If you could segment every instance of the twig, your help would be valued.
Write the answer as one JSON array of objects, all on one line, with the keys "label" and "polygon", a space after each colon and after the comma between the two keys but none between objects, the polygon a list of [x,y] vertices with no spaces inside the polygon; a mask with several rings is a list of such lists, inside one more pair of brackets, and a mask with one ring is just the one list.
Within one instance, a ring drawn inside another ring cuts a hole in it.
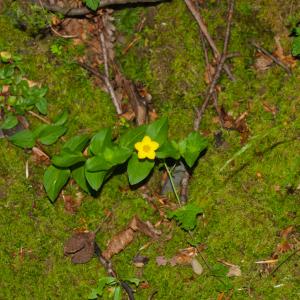
[{"label": "twig", "polygon": [[51,124],[51,122],[45,118],[39,115],[32,111],[27,111],[28,113],[41,121],[47,124]]},{"label": "twig", "polygon": [[104,77],[104,76],[97,71],[91,66],[85,63],[79,62],[80,61],[76,62],[83,68],[94,75],[95,76],[104,82],[105,82]]},{"label": "twig", "polygon": [[[103,25],[102,28],[99,26],[99,38],[103,56],[104,69],[105,75],[104,77],[105,83],[111,97],[113,103],[117,112],[117,114],[122,114],[122,112],[123,112],[120,104],[116,96],[115,92],[109,79],[109,75],[108,58],[107,51],[104,34],[103,31]],[[101,22],[101,17],[99,17],[99,21]]]},{"label": "twig", "polygon": [[252,42],[252,45],[265,55],[272,59],[274,62],[275,63],[281,67],[291,76],[292,74],[292,72],[290,68],[284,64],[281,60],[277,58],[265,49],[260,46],[255,42]]},{"label": "twig", "polygon": [[[220,54],[219,50],[218,50],[214,41],[211,37],[208,31],[203,19],[201,15],[195,6],[192,0],[185,0],[185,2],[187,6],[197,22],[204,36],[208,42],[213,52],[214,56],[217,60],[220,60],[221,55]],[[229,67],[228,65],[224,65],[224,69],[230,79],[230,80],[234,81],[236,79],[235,78],[231,72]]]},{"label": "twig", "polygon": [[279,268],[285,263],[289,260],[300,251],[300,248],[299,248],[297,249],[296,249],[284,260],[270,273],[270,276],[274,275],[275,272],[278,271]]},{"label": "twig", "polygon": [[[106,270],[109,276],[113,277],[117,279],[118,279],[118,277],[112,266],[112,265],[111,261],[106,259],[102,254],[102,252],[98,244],[95,241],[94,246],[94,250],[100,262]],[[133,292],[131,288],[126,282],[122,281],[120,281],[121,286],[123,287],[127,294],[130,300],[134,300],[134,296]]]},{"label": "twig", "polygon": [[229,40],[230,36],[230,29],[232,21],[233,12],[234,4],[234,0],[231,0],[229,4],[229,8],[227,20],[227,26],[225,35],[225,39],[223,48],[223,52],[217,66],[217,68],[214,75],[212,79],[209,87],[207,91],[205,99],[201,107],[197,112],[197,115],[194,124],[194,130],[199,130],[199,126],[204,112],[208,104],[211,97],[215,90],[216,85],[219,79],[226,60],[230,57],[227,53]]},{"label": "twig", "polygon": [[[77,8],[69,7],[61,7],[57,5],[52,5],[42,2],[44,8],[52,12],[60,13],[61,14],[65,16],[72,17],[83,16],[83,15],[96,13],[97,12],[93,11],[86,7]],[[98,9],[116,5],[135,4],[152,3],[156,3],[164,1],[165,0],[101,0]],[[32,3],[39,4],[40,0],[27,0]]]}]

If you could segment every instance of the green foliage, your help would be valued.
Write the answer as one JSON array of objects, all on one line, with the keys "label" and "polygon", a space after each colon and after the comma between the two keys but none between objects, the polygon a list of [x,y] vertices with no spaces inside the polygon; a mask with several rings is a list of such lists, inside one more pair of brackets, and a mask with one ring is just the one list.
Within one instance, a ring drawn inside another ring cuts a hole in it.
[{"label": "green foliage", "polygon": [[[4,130],[12,129],[19,124],[18,116],[25,115],[29,111],[34,110],[42,115],[46,115],[48,111],[48,104],[46,99],[47,87],[39,87],[27,80],[19,64],[20,62],[20,58],[6,51],[1,51],[0,54],[1,61],[0,68],[0,91],[5,87],[5,91],[2,98],[0,98],[0,107],[5,116],[3,121],[0,125],[0,128]],[[68,114],[65,112],[58,116],[55,124],[42,124],[36,127],[34,131],[27,129],[22,131],[18,131],[7,139],[15,145],[24,148],[31,148],[35,145],[36,140],[45,145],[50,145],[54,143],[65,133],[67,129],[64,125],[67,120]]]},{"label": "green foliage", "polygon": [[293,37],[292,48],[292,55],[296,57],[299,56],[300,56],[300,27],[297,27],[293,29],[292,33]]},{"label": "green foliage", "polygon": [[70,170],[66,169],[59,169],[53,166],[49,166],[51,167],[48,167],[44,175],[43,183],[48,196],[49,197],[52,202],[56,199],[62,188],[67,182],[70,176]]},{"label": "green foliage", "polygon": [[[127,163],[127,172],[130,185],[138,184],[147,178],[156,164],[165,159],[170,158],[177,160],[181,159],[178,144],[174,141],[168,141],[168,122],[167,118],[162,118],[148,125],[144,125],[133,129],[129,129],[117,139],[113,140],[111,128],[103,128],[90,139],[88,136],[77,136],[73,137],[63,145],[61,152],[52,158],[52,164],[56,167],[68,170],[72,173],[72,177],[84,191],[88,192],[91,190],[98,191],[102,186],[106,179],[116,171],[122,165]],[[193,166],[200,153],[207,145],[206,140],[197,133],[192,133],[184,141],[184,149],[182,157],[189,162],[189,166]],[[134,147],[135,143],[140,142],[144,136],[149,136],[155,141],[159,141],[161,147],[158,149],[156,159],[139,159]],[[44,125],[42,129],[35,133],[41,142],[52,141],[64,132],[61,126],[52,125],[51,130],[48,129],[50,125]],[[58,195],[63,185],[56,185],[51,195],[50,199],[52,199],[54,194]],[[47,130],[51,136],[43,134]],[[47,178],[51,182],[51,175]],[[85,150],[85,155],[81,154]],[[53,179],[55,185],[55,176]]]},{"label": "green foliage", "polygon": [[[117,279],[113,277],[102,277],[98,280],[98,284],[96,288],[93,288],[88,297],[88,299],[96,299],[100,297],[102,298],[104,291],[105,287],[113,287],[113,288],[110,293],[110,299],[112,296],[114,300],[121,300],[122,297],[121,282]],[[140,284],[140,280],[137,278],[130,278],[123,280],[129,283],[134,284],[137,286]]]},{"label": "green foliage", "polygon": [[202,209],[198,207],[193,204],[188,204],[182,207],[181,207],[174,211],[168,213],[168,218],[172,219],[173,218],[177,221],[180,227],[185,230],[192,230],[196,227],[197,223],[197,216],[202,213]]},{"label": "green foliage", "polygon": [[97,10],[98,6],[99,6],[100,0],[85,0],[85,2],[86,6],[92,10],[95,10],[93,11]]}]

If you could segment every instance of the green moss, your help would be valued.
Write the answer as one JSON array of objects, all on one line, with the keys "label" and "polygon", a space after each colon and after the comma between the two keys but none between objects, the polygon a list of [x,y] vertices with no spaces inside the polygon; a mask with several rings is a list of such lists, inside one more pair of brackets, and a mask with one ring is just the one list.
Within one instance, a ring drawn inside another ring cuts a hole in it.
[{"label": "green moss", "polygon": [[[201,125],[210,142],[210,147],[195,169],[190,183],[189,200],[203,208],[204,213],[193,236],[208,247],[201,254],[212,269],[225,273],[216,260],[223,259],[241,267],[242,276],[237,278],[222,277],[223,285],[214,277],[200,258],[205,270],[204,275],[196,276],[190,267],[172,266],[157,267],[155,258],[160,255],[170,258],[180,249],[188,247],[189,235],[175,226],[161,226],[165,236],[143,250],[138,250],[150,240],[141,235],[124,251],[114,257],[113,262],[120,277],[139,277],[149,282],[149,289],[137,288],[136,299],[146,299],[157,290],[156,299],[217,299],[219,293],[233,288],[232,299],[295,299],[299,297],[299,276],[295,256],[281,266],[274,276],[261,275],[260,267],[254,262],[270,258],[280,240],[279,230],[299,224],[299,193],[296,189],[300,184],[299,135],[300,124],[296,114],[300,110],[299,83],[299,66],[295,68],[293,77],[289,77],[277,65],[262,74],[252,68],[255,51],[250,44],[253,38],[272,50],[274,43],[270,23],[260,14],[256,17],[257,7],[262,7],[261,14],[268,10],[270,2],[254,1],[240,1],[237,5],[232,32],[230,51],[239,51],[241,56],[231,61],[233,73],[238,79],[231,83],[224,74],[221,82],[222,90],[219,94],[219,102],[235,116],[248,110],[247,121],[251,134],[249,149],[237,157],[221,172],[223,165],[241,149],[239,133],[232,131],[222,131],[226,144],[218,148],[214,146],[213,132],[220,127],[212,121],[215,114],[213,109],[208,109]],[[123,229],[135,213],[143,219],[157,222],[160,218],[137,191],[122,192],[128,184],[125,175],[115,175],[95,198],[86,196],[76,215],[70,215],[64,212],[62,200],[53,205],[46,199],[41,183],[43,167],[35,165],[27,153],[1,140],[0,151],[1,249],[0,299],[85,299],[90,289],[105,272],[96,259],[85,265],[73,265],[63,254],[63,244],[75,228],[95,229],[104,218],[106,208],[112,211],[112,217],[104,223],[96,239],[103,249],[112,236]],[[127,76],[146,85],[153,98],[154,104],[160,115],[168,116],[171,126],[170,134],[176,139],[185,135],[192,129],[195,106],[201,104],[205,92],[203,55],[197,27],[182,1],[177,0],[161,4],[154,9],[129,8],[117,13],[117,23],[127,41],[120,47],[118,58]],[[107,95],[95,87],[85,72],[72,62],[71,55],[53,57],[49,46],[58,41],[47,38],[40,43],[12,27],[6,18],[0,16],[0,48],[22,55],[24,69],[29,78],[49,86],[50,118],[65,107],[70,110],[68,137],[78,132],[92,132],[115,123],[114,110]],[[217,5],[216,1],[208,1],[202,12],[221,50],[225,26],[226,4]],[[132,265],[132,258],[139,252],[151,259],[142,272]],[[135,29],[143,15],[151,13],[155,18],[143,32],[137,33]],[[120,53],[133,38],[131,34],[140,35],[140,41],[132,47],[125,56]],[[278,111],[275,116],[264,110],[263,101],[276,106]],[[67,193],[75,195],[78,190],[73,184],[67,188]],[[30,178],[25,179],[25,164],[29,160]],[[280,262],[287,258],[289,252],[280,257]],[[168,241],[168,233],[173,237]]]}]

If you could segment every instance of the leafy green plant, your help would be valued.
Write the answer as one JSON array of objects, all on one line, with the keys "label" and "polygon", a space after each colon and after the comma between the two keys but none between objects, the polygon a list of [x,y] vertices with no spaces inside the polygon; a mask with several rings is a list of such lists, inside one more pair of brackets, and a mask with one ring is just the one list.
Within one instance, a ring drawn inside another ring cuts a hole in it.
[{"label": "leafy green plant", "polygon": [[162,118],[149,125],[143,125],[135,128],[129,129],[117,139],[113,139],[111,128],[106,128],[102,129],[91,138],[85,135],[81,136],[75,136],[65,143],[59,154],[52,157],[52,165],[46,170],[44,178],[44,184],[47,194],[51,201],[55,201],[62,188],[67,182],[69,178],[73,178],[78,185],[86,192],[97,191],[101,188],[105,181],[122,165],[127,165],[127,172],[130,185],[135,185],[140,183],[149,176],[155,165],[163,163],[170,174],[170,170],[165,160],[169,159],[175,163],[182,159],[190,168],[194,165],[200,154],[207,146],[207,140],[197,132],[193,132],[184,139],[178,143],[168,139],[168,122],[167,118]]},{"label": "leafy green plant", "polygon": [[182,207],[181,207],[174,211],[168,213],[168,218],[172,219],[173,218],[177,221],[179,226],[183,229],[187,231],[192,230],[196,227],[197,223],[197,216],[202,213],[202,209],[198,207],[193,204],[188,204]]},{"label": "leafy green plant", "polygon": [[299,56],[300,56],[300,27],[297,27],[292,30],[293,41],[292,44],[292,55],[296,57]]},{"label": "leafy green plant", "polygon": [[[96,299],[102,296],[104,292],[105,287],[109,287],[113,289],[110,290],[110,299],[112,296],[114,300],[119,300],[122,298],[121,289],[121,283],[117,278],[111,277],[103,277],[99,279],[97,287],[93,289],[92,290],[88,297],[88,299]],[[122,281],[129,283],[129,284],[133,284],[137,286],[140,284],[140,280],[137,278],[129,278]]]},{"label": "leafy green plant", "polygon": [[[20,58],[6,51],[0,51],[0,58],[1,62],[0,67],[0,89],[1,93],[0,100],[0,107],[2,116],[2,120],[0,122],[0,130],[10,130],[14,128],[21,122],[18,120],[29,112],[39,117],[39,114],[43,116],[48,114],[48,103],[45,97],[47,92],[47,87],[41,87],[25,78],[25,76],[19,64]],[[12,135],[8,135],[8,140],[17,146],[24,148],[32,148],[37,142],[46,145],[50,145],[56,142],[66,132],[67,128],[64,126],[68,117],[68,113],[64,111],[54,119],[54,124],[42,124],[38,126],[33,130],[28,129],[18,131]]]},{"label": "leafy green plant", "polygon": [[95,10],[93,11],[97,10],[98,7],[100,3],[100,0],[85,0],[85,2],[86,6],[92,10]]}]

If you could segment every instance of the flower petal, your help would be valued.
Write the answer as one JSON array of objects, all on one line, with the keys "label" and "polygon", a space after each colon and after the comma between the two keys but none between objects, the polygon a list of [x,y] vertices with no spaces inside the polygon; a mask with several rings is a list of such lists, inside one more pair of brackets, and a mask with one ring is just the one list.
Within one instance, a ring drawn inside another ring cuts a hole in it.
[{"label": "flower petal", "polygon": [[147,153],[147,158],[151,159],[151,160],[155,159],[155,152],[153,151],[151,151]]},{"label": "flower petal", "polygon": [[144,136],[143,141],[142,139],[142,143],[147,144],[151,143],[152,140],[151,139],[149,136]]},{"label": "flower petal", "polygon": [[136,150],[141,151],[142,151],[143,145],[143,143],[141,142],[137,142],[134,146]]},{"label": "flower petal", "polygon": [[151,149],[155,150],[154,151],[158,149],[159,147],[159,143],[155,142],[156,141],[151,141]]},{"label": "flower petal", "polygon": [[138,158],[141,159],[145,159],[147,157],[147,153],[146,153],[143,151],[139,151],[138,154]]}]

